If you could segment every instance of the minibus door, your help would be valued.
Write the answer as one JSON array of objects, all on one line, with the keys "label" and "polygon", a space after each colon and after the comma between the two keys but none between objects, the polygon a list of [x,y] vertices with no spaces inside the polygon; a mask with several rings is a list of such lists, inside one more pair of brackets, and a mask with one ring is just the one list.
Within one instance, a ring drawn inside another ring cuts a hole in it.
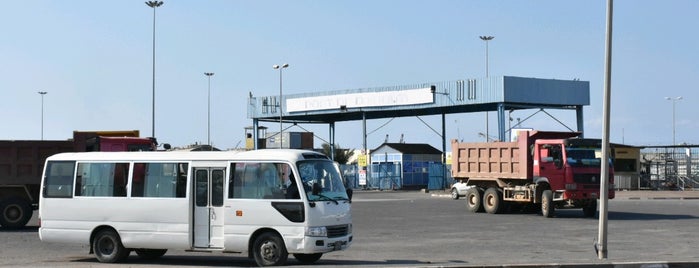
[{"label": "minibus door", "polygon": [[193,235],[195,248],[223,248],[223,225],[224,215],[223,211],[224,189],[224,178],[225,170],[222,168],[194,168],[195,180],[194,215],[194,233]]}]

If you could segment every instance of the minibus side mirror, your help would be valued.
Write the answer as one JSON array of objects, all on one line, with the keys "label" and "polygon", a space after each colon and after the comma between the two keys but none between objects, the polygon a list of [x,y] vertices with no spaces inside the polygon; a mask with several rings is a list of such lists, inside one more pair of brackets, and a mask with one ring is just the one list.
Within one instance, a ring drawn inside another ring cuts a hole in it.
[{"label": "minibus side mirror", "polygon": [[313,183],[312,188],[312,194],[314,195],[318,195],[321,191],[322,189],[319,183]]}]

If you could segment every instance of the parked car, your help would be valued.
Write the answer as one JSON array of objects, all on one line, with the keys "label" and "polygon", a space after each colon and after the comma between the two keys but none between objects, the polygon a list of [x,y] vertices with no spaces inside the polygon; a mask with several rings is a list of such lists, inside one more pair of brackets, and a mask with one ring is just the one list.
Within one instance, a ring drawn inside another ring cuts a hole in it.
[{"label": "parked car", "polygon": [[458,181],[451,185],[451,198],[455,200],[460,199],[458,198],[466,196],[466,191],[470,188],[474,186],[469,186],[464,182]]}]

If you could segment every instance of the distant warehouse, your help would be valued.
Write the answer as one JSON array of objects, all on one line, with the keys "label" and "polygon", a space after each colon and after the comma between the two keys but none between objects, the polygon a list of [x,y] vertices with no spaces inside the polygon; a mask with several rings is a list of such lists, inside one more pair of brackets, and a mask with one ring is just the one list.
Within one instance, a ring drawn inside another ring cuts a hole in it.
[{"label": "distant warehouse", "polygon": [[371,164],[371,176],[368,185],[369,188],[391,189],[414,189],[427,188],[429,181],[430,169],[430,165],[435,164],[441,164],[441,160],[442,152],[428,144],[390,143],[384,143],[375,149],[371,150],[370,158]]}]

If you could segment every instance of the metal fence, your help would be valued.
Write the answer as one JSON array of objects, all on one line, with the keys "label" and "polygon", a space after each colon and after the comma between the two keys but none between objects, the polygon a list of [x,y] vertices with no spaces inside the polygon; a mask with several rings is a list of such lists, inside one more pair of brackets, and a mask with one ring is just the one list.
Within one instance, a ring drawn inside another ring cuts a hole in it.
[{"label": "metal fence", "polygon": [[418,187],[423,188],[425,187],[430,190],[436,190],[449,188],[451,184],[455,181],[450,175],[450,165],[446,165],[446,171],[443,164],[439,163],[430,163],[427,174],[428,178],[426,185],[421,185],[406,184],[401,171],[401,165],[396,163],[382,163],[380,164],[373,164],[367,167],[367,172],[366,185],[359,185],[359,169],[357,165],[340,165],[340,169],[346,182],[345,183],[346,187],[350,187],[356,189],[361,188],[379,190],[395,190]]},{"label": "metal fence", "polygon": [[445,165],[441,163],[431,163],[429,166],[429,175],[428,190],[437,190],[446,189],[450,187],[454,183],[454,179],[451,176],[451,165]]},{"label": "metal fence", "polygon": [[340,171],[343,175],[343,177],[345,181],[345,187],[351,188],[354,189],[359,188],[359,179],[358,166],[356,165],[352,165],[342,164],[344,165],[340,165]]},{"label": "metal fence", "polygon": [[639,185],[639,189],[668,190],[694,190],[699,189],[699,147],[691,146],[686,147],[670,146],[665,147],[659,147],[645,148],[641,150]]},{"label": "metal fence", "polygon": [[[699,190],[699,145],[683,147],[678,146],[656,147],[646,147],[641,150],[640,165],[637,172],[615,174],[615,189],[625,189],[636,190],[640,189],[653,190]],[[366,185],[359,185],[359,174],[357,165],[341,165],[341,170],[345,178],[347,186],[355,189],[360,188],[386,190],[398,190],[412,185],[405,185],[402,176],[400,163],[381,163],[367,166],[366,179]],[[430,163],[428,170],[428,181],[426,186],[428,190],[448,189],[455,181],[451,176],[451,166],[446,164],[446,170],[442,163]]]},{"label": "metal fence", "polygon": [[403,188],[403,181],[401,177],[401,164],[388,162],[389,163],[372,164],[368,167],[369,169],[367,181],[367,188],[371,189],[388,190],[395,190]]}]

